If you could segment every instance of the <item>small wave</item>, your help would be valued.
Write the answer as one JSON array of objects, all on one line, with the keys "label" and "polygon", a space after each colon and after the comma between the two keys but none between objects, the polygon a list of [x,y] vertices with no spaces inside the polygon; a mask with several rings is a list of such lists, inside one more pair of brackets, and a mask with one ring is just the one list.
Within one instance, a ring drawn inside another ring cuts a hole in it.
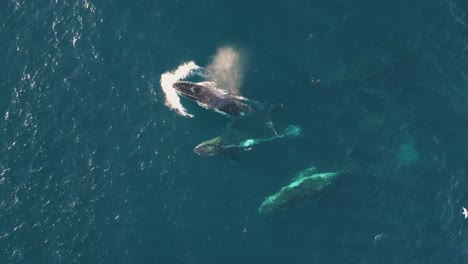
[{"label": "small wave", "polygon": [[161,79],[160,81],[162,89],[165,94],[166,100],[165,105],[174,110],[180,115],[187,117],[193,117],[193,115],[187,112],[187,111],[181,104],[179,96],[176,91],[172,86],[176,82],[182,79],[186,78],[192,74],[197,70],[202,69],[192,61],[181,64],[175,71],[166,72],[161,75]]}]

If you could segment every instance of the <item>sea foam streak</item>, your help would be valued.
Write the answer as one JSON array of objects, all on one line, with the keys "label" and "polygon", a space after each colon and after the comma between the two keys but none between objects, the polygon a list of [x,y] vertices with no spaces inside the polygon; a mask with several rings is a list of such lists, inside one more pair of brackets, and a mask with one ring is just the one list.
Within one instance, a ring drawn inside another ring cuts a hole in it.
[{"label": "sea foam streak", "polygon": [[176,91],[172,86],[176,82],[189,76],[193,74],[194,70],[198,70],[202,68],[198,66],[192,61],[181,64],[175,71],[163,73],[160,81],[162,89],[165,94],[166,100],[165,105],[174,110],[180,115],[187,117],[193,117],[193,115],[187,112],[187,111],[181,104],[179,96]]}]

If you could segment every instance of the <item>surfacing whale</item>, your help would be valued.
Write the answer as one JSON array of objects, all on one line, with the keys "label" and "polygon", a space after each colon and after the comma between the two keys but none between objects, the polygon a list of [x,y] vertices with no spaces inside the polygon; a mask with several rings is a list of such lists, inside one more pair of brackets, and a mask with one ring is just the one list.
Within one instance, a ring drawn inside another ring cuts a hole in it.
[{"label": "surfacing whale", "polygon": [[265,107],[262,103],[239,96],[231,94],[224,90],[217,88],[215,83],[211,82],[201,82],[197,83],[184,81],[178,81],[173,84],[173,88],[176,89],[179,94],[196,102],[201,106],[207,109],[213,110],[222,114],[232,117],[244,117],[264,111]]}]

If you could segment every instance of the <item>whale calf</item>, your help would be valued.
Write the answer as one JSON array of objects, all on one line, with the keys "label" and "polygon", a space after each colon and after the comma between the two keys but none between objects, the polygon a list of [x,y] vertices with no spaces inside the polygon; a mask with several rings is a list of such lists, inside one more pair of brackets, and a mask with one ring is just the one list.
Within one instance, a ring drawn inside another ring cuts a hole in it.
[{"label": "whale calf", "polygon": [[198,145],[193,149],[195,153],[201,156],[214,156],[219,155],[229,157],[233,157],[233,155],[250,150],[257,145],[267,142],[269,142],[288,137],[292,137],[300,135],[301,131],[300,127],[291,125],[287,128],[280,134],[277,134],[271,137],[265,138],[258,138],[246,137],[242,133],[230,132],[225,134],[203,142]]}]

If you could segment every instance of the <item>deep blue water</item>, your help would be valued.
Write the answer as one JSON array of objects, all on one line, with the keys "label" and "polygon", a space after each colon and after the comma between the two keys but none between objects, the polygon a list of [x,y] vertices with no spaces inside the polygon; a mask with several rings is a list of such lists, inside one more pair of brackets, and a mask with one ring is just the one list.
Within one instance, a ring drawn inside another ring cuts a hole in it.
[{"label": "deep blue water", "polygon": [[[462,0],[328,1],[82,1],[20,1],[4,0],[0,7],[0,263],[466,263],[468,257],[467,222],[461,213],[462,206],[468,207],[468,2]],[[224,132],[227,119],[186,100],[182,103],[196,116],[190,119],[179,116],[164,105],[164,95],[159,84],[161,74],[190,59],[206,66],[218,48],[226,45],[236,46],[247,60],[242,88],[243,96],[270,103],[281,103],[285,106],[276,115],[277,123],[283,126],[295,124],[303,128],[301,137],[263,145],[241,156],[236,164],[222,157],[199,157],[193,151],[194,145]],[[341,178],[304,204],[276,215],[259,215],[256,210],[265,197],[275,192],[295,174],[313,164],[322,171],[335,171],[349,165],[355,172]]]}]

